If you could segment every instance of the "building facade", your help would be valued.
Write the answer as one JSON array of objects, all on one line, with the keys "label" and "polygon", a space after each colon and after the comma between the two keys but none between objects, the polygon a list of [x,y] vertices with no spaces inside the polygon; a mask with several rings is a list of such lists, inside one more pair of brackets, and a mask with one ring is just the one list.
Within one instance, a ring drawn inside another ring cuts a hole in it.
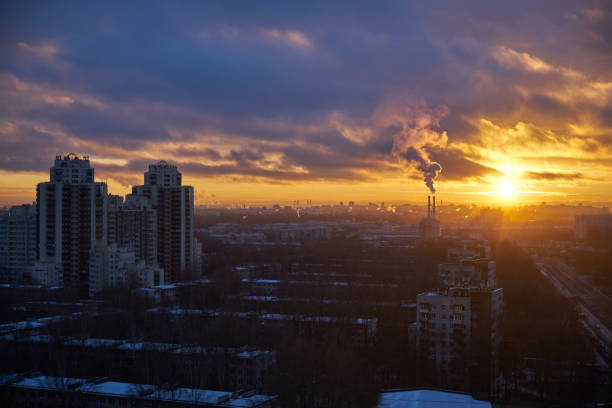
[{"label": "building facade", "polygon": [[584,215],[579,215],[575,217],[575,235],[578,240],[589,240],[602,246],[612,246],[612,214],[588,214]]},{"label": "building facade", "polygon": [[152,266],[145,263],[144,260],[138,260],[133,250],[126,247],[121,247],[116,244],[104,244],[100,243],[93,248],[90,254],[89,291],[89,295],[92,296],[105,289],[121,286],[131,282],[142,287],[149,287],[159,282],[164,283],[163,272],[156,264]]},{"label": "building facade", "polygon": [[418,358],[427,369],[428,380],[460,390],[468,390],[484,398],[493,399],[500,398],[502,389],[499,361],[503,312],[503,289],[497,287],[496,274],[496,262],[490,259],[490,249],[487,243],[464,240],[448,249],[448,261],[438,265],[437,272],[438,290],[419,294],[417,300],[416,342]]},{"label": "building facade", "polygon": [[125,247],[134,252],[137,261],[143,260],[148,265],[153,266],[157,266],[157,218],[156,213],[147,197],[142,196],[126,195],[125,202],[121,196],[110,196],[108,208],[108,244],[116,244],[121,247]]},{"label": "building facade", "polygon": [[89,294],[89,264],[90,252],[96,243],[107,243],[107,184],[94,181],[94,171],[87,156],[80,157],[72,153],[63,157],[57,155],[54,166],[50,168],[50,181],[38,184],[36,203],[37,224],[36,232],[38,245],[36,258],[43,263],[53,263],[62,270],[64,287],[75,290],[84,295]]},{"label": "building facade", "polygon": [[28,281],[32,278],[31,271],[32,267],[36,260],[36,207],[32,205],[23,205],[11,207],[7,213],[0,215],[0,282],[11,283],[15,283],[24,281]]},{"label": "building facade", "polygon": [[501,389],[501,374],[499,364],[499,349],[501,341],[501,327],[503,307],[503,288],[490,289],[455,287],[444,290],[419,294],[417,298],[417,353],[421,362],[428,368],[430,379],[455,389],[470,390],[486,398],[494,399],[499,397]]},{"label": "building facade", "polygon": [[149,165],[149,169],[144,175],[144,185],[133,187],[133,195],[145,197],[150,200],[152,208],[156,213],[157,223],[157,257],[158,265],[164,269],[164,281],[169,283],[178,281],[180,277],[193,272],[195,261],[194,211],[194,190],[192,186],[183,186],[181,174],[176,166],[170,165],[164,161]]}]

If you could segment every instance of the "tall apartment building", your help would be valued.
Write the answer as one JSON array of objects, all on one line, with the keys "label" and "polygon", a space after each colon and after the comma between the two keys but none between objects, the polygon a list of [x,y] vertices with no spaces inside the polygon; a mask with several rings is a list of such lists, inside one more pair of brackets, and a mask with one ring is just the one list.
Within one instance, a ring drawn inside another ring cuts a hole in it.
[{"label": "tall apartment building", "polygon": [[157,223],[157,255],[158,265],[164,269],[164,280],[169,283],[177,281],[180,276],[193,270],[195,259],[194,217],[194,190],[192,186],[183,186],[181,174],[176,167],[163,161],[157,163],[149,165],[149,170],[144,173],[144,185],[133,187],[133,195],[146,197],[151,201],[152,209],[156,211]]},{"label": "tall apartment building", "polygon": [[463,241],[461,246],[449,249],[447,262],[438,265],[438,282],[440,290],[419,294],[417,298],[417,353],[422,363],[428,368],[427,373],[433,381],[455,388],[474,392],[485,398],[495,399],[501,396],[501,376],[499,364],[499,352],[501,340],[501,328],[503,313],[503,289],[496,286],[496,262],[482,256],[490,256],[490,250],[487,244],[468,241]]},{"label": "tall apartment building", "polygon": [[108,212],[108,244],[116,244],[120,247],[125,247],[134,252],[137,261],[143,260],[148,265],[153,266],[157,266],[157,215],[148,198],[143,196],[127,195],[124,202],[122,196],[109,195]]},{"label": "tall apartment building", "polygon": [[584,214],[575,216],[575,237],[580,240],[594,239],[600,241],[604,246],[608,246],[612,245],[612,214]]},{"label": "tall apartment building", "polygon": [[37,257],[40,262],[54,264],[62,270],[64,287],[78,290],[81,295],[87,295],[89,291],[89,264],[90,252],[97,242],[107,243],[107,184],[94,181],[94,171],[87,156],[80,157],[72,153],[65,156],[56,156],[54,166],[50,168],[50,182],[38,183],[36,204],[37,214],[37,236],[38,248]]},{"label": "tall apartment building", "polygon": [[17,282],[28,281],[31,277],[31,269],[36,260],[36,208],[32,205],[26,204],[12,207],[4,214],[0,215],[0,282],[16,283]]},{"label": "tall apartment building", "polygon": [[435,373],[431,379],[450,388],[461,390],[469,390],[483,397],[493,399],[498,398],[501,388],[501,377],[499,363],[499,350],[501,339],[501,326],[503,306],[503,289],[454,287],[444,290],[424,293],[417,295],[417,352],[420,360],[427,367],[430,374]]}]

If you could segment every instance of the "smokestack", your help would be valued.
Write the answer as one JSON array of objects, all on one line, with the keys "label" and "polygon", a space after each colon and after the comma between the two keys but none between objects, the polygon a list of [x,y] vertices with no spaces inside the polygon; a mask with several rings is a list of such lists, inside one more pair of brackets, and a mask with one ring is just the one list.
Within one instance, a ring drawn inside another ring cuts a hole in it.
[{"label": "smokestack", "polygon": [[431,196],[428,195],[428,205],[427,212],[428,210],[427,215],[429,219],[431,215]]},{"label": "smokestack", "polygon": [[433,199],[433,218],[436,218],[436,198],[434,194]]}]

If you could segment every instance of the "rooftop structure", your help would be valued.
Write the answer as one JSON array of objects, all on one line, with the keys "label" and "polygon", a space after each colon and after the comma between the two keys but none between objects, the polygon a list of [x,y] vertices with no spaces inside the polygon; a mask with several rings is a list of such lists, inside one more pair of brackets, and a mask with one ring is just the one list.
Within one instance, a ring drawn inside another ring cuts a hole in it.
[{"label": "rooftop structure", "polygon": [[36,260],[36,215],[35,206],[29,205],[16,206],[11,207],[7,214],[0,215],[0,282],[18,283],[31,278],[31,269]]},{"label": "rooftop structure", "polygon": [[171,165],[163,160],[149,166],[149,170],[144,173],[144,185],[157,185],[163,187],[174,187],[181,186],[182,180],[182,176],[175,165]]},{"label": "rooftop structure", "polygon": [[57,155],[55,161],[54,166],[50,168],[50,182],[61,182],[69,184],[94,183],[94,169],[90,167],[89,155],[80,157],[74,153],[70,153],[62,157],[61,155]]}]

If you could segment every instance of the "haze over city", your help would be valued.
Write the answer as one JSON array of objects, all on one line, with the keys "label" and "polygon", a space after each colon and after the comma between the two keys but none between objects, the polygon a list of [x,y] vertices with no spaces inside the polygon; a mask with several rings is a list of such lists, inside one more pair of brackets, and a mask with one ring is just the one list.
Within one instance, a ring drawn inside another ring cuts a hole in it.
[{"label": "haze over city", "polygon": [[442,169],[434,183],[447,200],[499,204],[548,201],[612,201],[611,95],[610,2],[600,1],[555,1],[490,4],[486,2],[437,2],[424,4],[410,2],[283,4],[187,4],[176,8],[163,3],[45,4],[14,3],[1,6],[0,137],[3,144],[0,179],[0,202],[6,205],[34,200],[32,189],[46,174],[49,158],[68,152],[88,154],[112,192],[126,194],[152,159],[164,159],[179,164],[188,182],[197,188],[196,204],[213,201],[274,203],[308,199],[324,202],[344,200],[421,200],[426,191],[417,162],[404,160],[393,144],[409,143],[426,162],[438,162]]}]

